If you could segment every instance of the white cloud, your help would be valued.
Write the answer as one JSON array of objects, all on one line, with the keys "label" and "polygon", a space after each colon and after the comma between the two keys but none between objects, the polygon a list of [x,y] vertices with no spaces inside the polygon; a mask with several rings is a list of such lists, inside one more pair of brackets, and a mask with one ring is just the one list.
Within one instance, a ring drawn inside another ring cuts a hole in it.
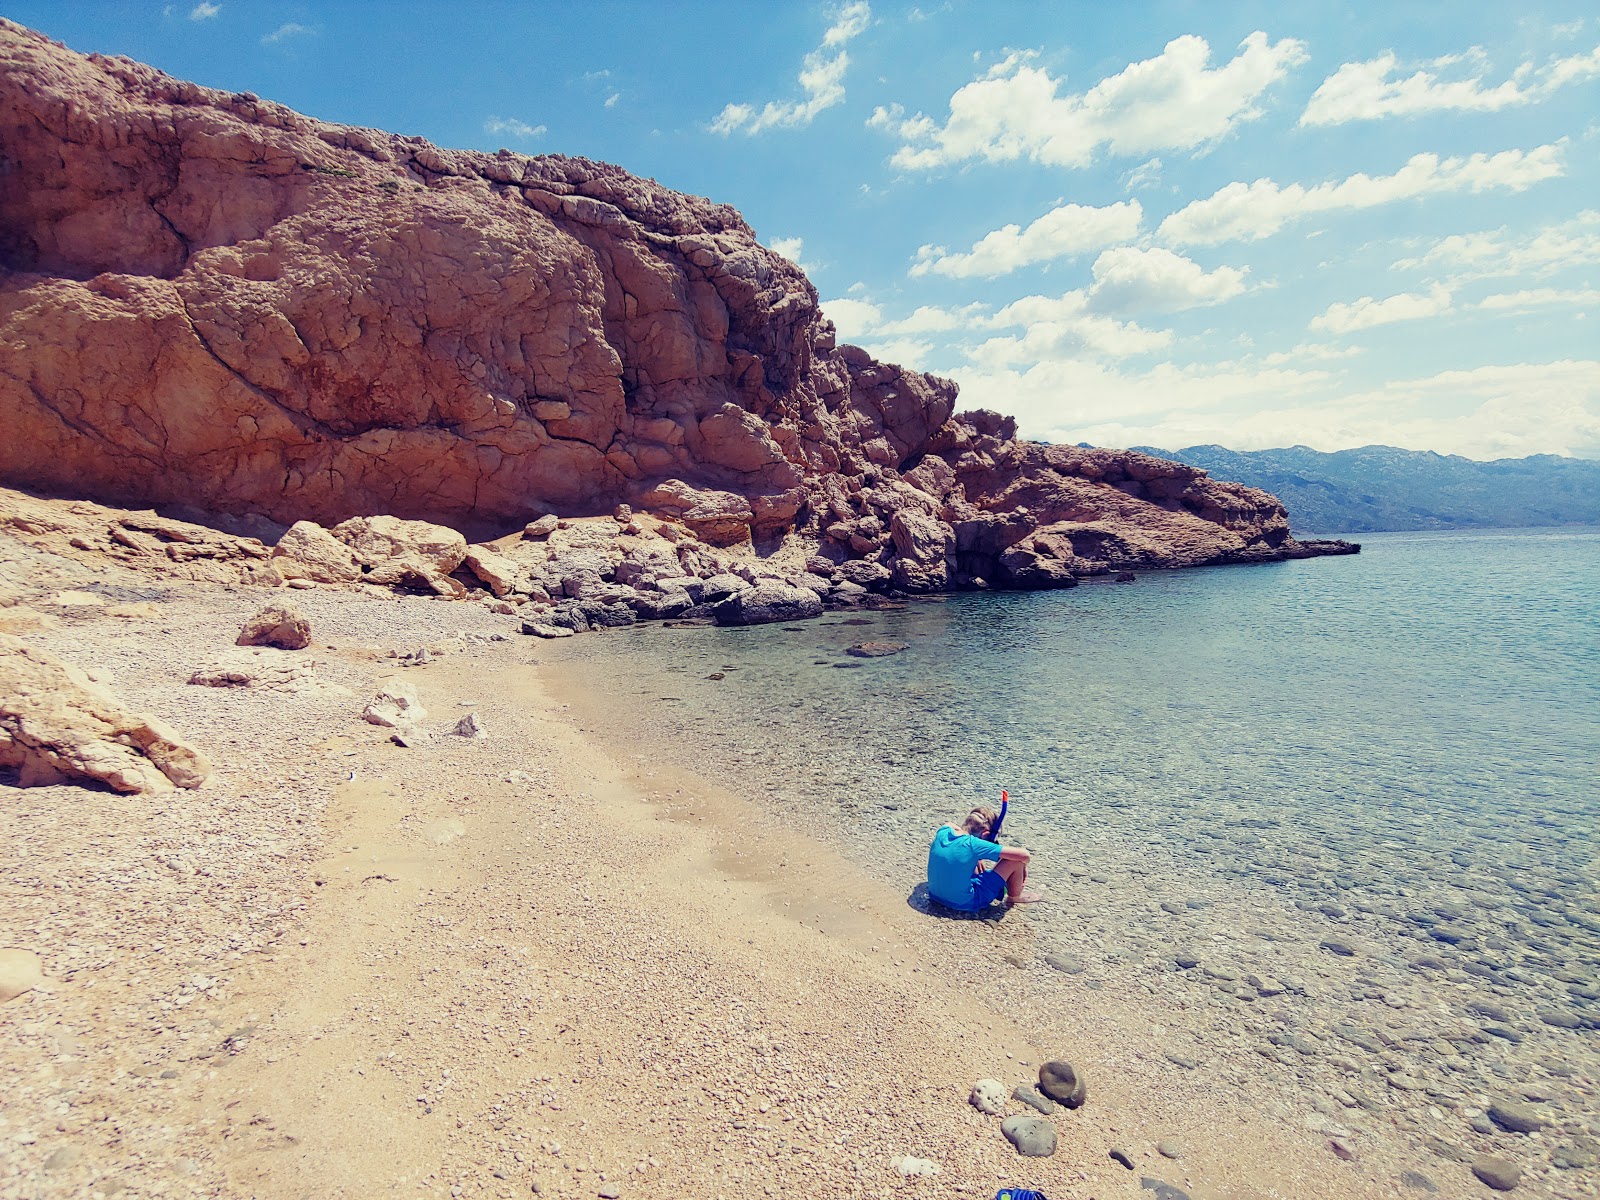
[{"label": "white cloud", "polygon": [[[918,307],[910,316],[896,320],[887,320],[879,304],[865,300],[844,298],[824,301],[822,307],[825,316],[834,321],[839,337],[848,342],[868,336],[883,338],[915,338],[924,335],[974,327],[988,322],[983,304],[973,304],[957,309],[928,306]],[[855,285],[851,291],[864,290],[860,285]]]},{"label": "white cloud", "polygon": [[538,137],[547,132],[547,127],[542,124],[535,126],[516,118],[489,117],[485,122],[485,131],[492,134],[507,134],[520,139],[530,139]]},{"label": "white cloud", "polygon": [[1428,294],[1402,293],[1381,299],[1365,296],[1351,303],[1335,302],[1322,314],[1312,319],[1308,327],[1339,335],[1393,323],[1436,316],[1452,310],[1451,292],[1443,288],[1436,288]]},{"label": "white cloud", "polygon": [[1542,364],[1519,363],[1449,371],[1421,379],[1393,381],[1371,391],[1342,398],[1345,423],[1362,432],[1346,446],[1370,442],[1436,450],[1481,459],[1548,453],[1591,458],[1600,457],[1600,361],[1565,360]]},{"label": "white cloud", "polygon": [[1486,310],[1523,310],[1554,305],[1585,307],[1600,304],[1600,290],[1590,289],[1567,289],[1541,288],[1489,295],[1478,301],[1475,307]]},{"label": "white cloud", "polygon": [[614,92],[607,96],[604,102],[604,107],[608,109],[615,107],[621,98],[621,92]]},{"label": "white cloud", "polygon": [[1505,229],[1449,236],[1436,242],[1422,256],[1398,260],[1394,265],[1398,270],[1435,266],[1448,271],[1456,278],[1485,278],[1518,275],[1544,276],[1572,266],[1600,263],[1600,210],[1588,210],[1565,222],[1548,226],[1529,236],[1515,237]]},{"label": "white cloud", "polygon": [[855,0],[842,8],[824,35],[822,45],[805,57],[798,81],[806,98],[798,101],[770,101],[758,111],[749,104],[728,104],[709,126],[712,132],[728,135],[740,129],[750,136],[775,127],[795,127],[809,124],[823,111],[842,103],[845,97],[843,82],[850,60],[844,46],[867,28],[872,15],[867,0]]},{"label": "white cloud", "polygon": [[871,340],[861,343],[862,348],[878,361],[916,370],[928,370],[929,357],[934,351],[933,344],[925,340],[910,338],[892,338],[885,340]]},{"label": "white cloud", "polygon": [[1153,445],[1173,449],[1204,442],[1251,450],[1303,443],[1327,451],[1372,444],[1434,450],[1482,459],[1545,453],[1600,458],[1600,362],[1589,360],[1489,366],[1388,383],[1372,390],[1346,391],[1327,372],[1162,364],[1141,372],[1070,358],[1043,360],[1023,371],[975,366],[950,372],[962,388],[961,407],[987,407],[1017,415],[1023,436],[1110,446]]},{"label": "white cloud", "polygon": [[1393,78],[1401,64],[1392,51],[1367,62],[1343,64],[1317,88],[1299,122],[1301,126],[1335,125],[1357,120],[1370,120],[1443,111],[1493,112],[1542,100],[1561,87],[1600,76],[1600,49],[1553,60],[1536,70],[1531,62],[1523,62],[1507,81],[1485,87],[1486,72],[1479,56],[1458,56],[1434,61],[1430,66],[1447,68],[1469,61],[1477,70],[1449,80],[1422,68],[1403,78]]},{"label": "white cloud", "polygon": [[221,5],[203,0],[189,12],[188,17],[191,21],[201,21],[216,18],[221,10]]},{"label": "white cloud", "polygon": [[909,272],[914,277],[935,274],[957,278],[993,277],[1042,262],[1087,252],[1132,238],[1137,234],[1142,220],[1142,208],[1136,199],[1100,208],[1067,203],[1052,210],[1031,223],[1025,230],[1012,223],[986,234],[967,252],[952,253],[942,246],[922,245]]},{"label": "white cloud", "polygon": [[1360,172],[1337,183],[1324,183],[1308,188],[1298,183],[1282,186],[1265,177],[1249,184],[1234,182],[1168,216],[1160,225],[1159,236],[1173,243],[1214,244],[1231,240],[1256,240],[1275,234],[1288,224],[1312,214],[1363,209],[1430,194],[1498,189],[1521,191],[1541,181],[1562,175],[1564,141],[1531,149],[1446,158],[1430,153],[1416,154],[1394,175],[1373,177]]},{"label": "white cloud", "polygon": [[281,25],[270,33],[263,36],[260,40],[263,45],[276,45],[284,42],[289,39],[314,34],[315,28],[294,22],[289,22]]},{"label": "white cloud", "polygon": [[1210,68],[1210,47],[1203,38],[1189,34],[1169,42],[1160,56],[1134,63],[1081,94],[1057,95],[1063,81],[1030,64],[1031,54],[1015,53],[951,96],[949,116],[942,127],[922,113],[907,119],[895,108],[878,110],[872,122],[897,134],[904,143],[890,161],[904,169],[925,169],[976,158],[999,162],[1026,158],[1048,165],[1079,167],[1088,165],[1102,146],[1117,155],[1147,154],[1155,150],[1200,148],[1216,142],[1239,124],[1261,115],[1257,103],[1265,91],[1306,58],[1303,44],[1290,38],[1271,43],[1263,32],[1254,32],[1241,42],[1238,54],[1222,67]]},{"label": "white cloud", "polygon": [[824,301],[821,306],[823,315],[834,322],[839,340],[846,342],[856,342],[862,337],[878,330],[884,321],[881,307],[869,301],[847,298],[840,298]]},{"label": "white cloud", "polygon": [[1168,312],[1218,304],[1244,292],[1246,270],[1224,266],[1209,273],[1188,258],[1162,248],[1119,247],[1102,252],[1091,269],[1094,279],[1088,295],[1094,309],[1111,312]]},{"label": "white cloud", "polygon": [[1088,294],[1076,289],[1057,297],[1031,295],[1009,303],[982,324],[995,328],[1023,327],[1023,335],[992,338],[967,352],[974,363],[989,369],[1010,369],[1022,363],[1035,363],[1069,354],[1082,353],[1111,358],[1127,358],[1166,349],[1172,343],[1171,331],[1147,329],[1132,321],[1124,322],[1091,311]]},{"label": "white cloud", "polygon": [[1289,351],[1271,353],[1261,359],[1262,363],[1271,368],[1297,362],[1330,361],[1358,356],[1365,351],[1360,346],[1325,343],[1301,343]]},{"label": "white cloud", "polygon": [[1162,160],[1158,157],[1153,157],[1124,174],[1121,181],[1126,190],[1131,191],[1144,190],[1159,186],[1162,177],[1163,167]]},{"label": "white cloud", "polygon": [[791,237],[787,238],[775,238],[770,241],[769,248],[796,265],[809,274],[816,269],[816,265],[808,262],[803,258],[804,246],[802,237]]},{"label": "white cloud", "polygon": [[1322,388],[1328,378],[1326,372],[1225,367],[1181,367],[1168,362],[1135,371],[1065,355],[1039,361],[1023,369],[976,364],[950,372],[961,388],[961,408],[992,408],[1016,416],[1022,436],[1121,447],[1145,443],[1175,449],[1201,441],[1241,446],[1235,430],[1240,418],[1267,404],[1284,404]]}]

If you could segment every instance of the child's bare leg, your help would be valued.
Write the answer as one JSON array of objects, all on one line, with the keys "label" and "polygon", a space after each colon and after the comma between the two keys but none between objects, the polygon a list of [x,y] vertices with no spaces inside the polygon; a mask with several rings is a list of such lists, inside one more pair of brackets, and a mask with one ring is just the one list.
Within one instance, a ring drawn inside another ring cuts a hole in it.
[{"label": "child's bare leg", "polygon": [[1015,902],[1023,894],[1027,873],[1027,862],[1020,860],[1003,860],[995,868],[1007,884],[1008,901]]}]

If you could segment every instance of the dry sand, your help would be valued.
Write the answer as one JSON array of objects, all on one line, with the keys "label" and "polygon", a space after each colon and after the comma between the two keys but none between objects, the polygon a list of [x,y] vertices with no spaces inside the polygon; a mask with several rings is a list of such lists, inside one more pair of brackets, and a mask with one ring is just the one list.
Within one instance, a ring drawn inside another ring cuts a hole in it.
[{"label": "dry sand", "polygon": [[[932,920],[816,840],[780,826],[745,800],[645,760],[578,723],[540,675],[542,647],[478,605],[311,590],[294,596],[313,623],[313,646],[290,656],[347,693],[188,686],[191,670],[222,652],[269,592],[166,582],[12,550],[8,570],[44,621],[10,608],[31,639],[76,664],[101,668],[125,703],[165,718],[213,757],[217,774],[202,790],[132,798],[67,786],[1,790],[0,947],[36,951],[47,980],[0,1007],[0,1197],[312,1196],[987,1197],[1008,1182],[1061,1197],[1152,1197],[1140,1178],[1162,1179],[1198,1200],[1421,1195],[1397,1182],[1400,1170],[1424,1166],[1445,1196],[1487,1194],[1456,1164],[1411,1163],[1377,1135],[1344,1162],[1321,1135],[1254,1108],[1218,1070],[1181,1071],[1159,1051],[1184,1014],[1158,1011],[1146,996],[1086,994],[1037,965],[1025,909],[996,922]],[[1088,1074],[1089,1105],[1051,1117],[1061,1144],[1051,1159],[1021,1159],[966,1098],[979,1077],[1019,1084],[1056,1056]],[[358,716],[380,679],[399,673],[419,689],[432,737],[407,749]],[[907,1154],[937,1164],[938,1175],[903,1177],[893,1164]],[[471,740],[448,732],[470,711],[490,736]],[[433,661],[405,669],[387,655],[424,646]],[[68,587],[105,597],[106,604],[47,600]],[[1155,1151],[1163,1138],[1184,1148],[1175,1161]]]}]

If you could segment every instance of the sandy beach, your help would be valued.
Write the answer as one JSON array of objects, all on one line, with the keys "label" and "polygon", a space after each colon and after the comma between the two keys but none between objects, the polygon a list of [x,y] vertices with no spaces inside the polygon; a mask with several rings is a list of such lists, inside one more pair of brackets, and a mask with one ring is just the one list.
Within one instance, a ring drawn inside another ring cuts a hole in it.
[{"label": "sandy beach", "polygon": [[[996,921],[934,920],[815,838],[781,826],[743,797],[639,756],[550,688],[540,646],[481,605],[329,590],[296,593],[314,636],[306,650],[246,652],[305,665],[292,690],[189,685],[196,667],[234,649],[236,630],[273,592],[159,580],[13,548],[10,567],[32,593],[5,611],[10,628],[69,660],[93,665],[129,706],[161,715],[212,756],[216,775],[201,789],[140,798],[70,786],[8,788],[3,945],[39,954],[45,981],[0,1008],[1,1054],[13,1082],[1,1127],[4,1196],[900,1196],[990,1196],[1005,1183],[1071,1196],[1161,1195],[1159,1182],[1199,1199],[1403,1194],[1392,1180],[1409,1166],[1377,1129],[1335,1154],[1328,1136],[1254,1107],[1225,1062],[1185,1071],[1160,1051],[1185,1019],[1140,995],[1086,994],[1038,962],[1026,909]],[[1021,1158],[967,1098],[981,1077],[1015,1088],[1059,1057],[1088,1078],[1089,1104],[1048,1116],[1061,1141],[1052,1158]],[[402,675],[428,710],[425,737],[403,747],[359,714],[382,681]],[[1429,1164],[1443,1194],[1465,1194],[1468,1184]],[[487,736],[451,732],[470,712]]]}]

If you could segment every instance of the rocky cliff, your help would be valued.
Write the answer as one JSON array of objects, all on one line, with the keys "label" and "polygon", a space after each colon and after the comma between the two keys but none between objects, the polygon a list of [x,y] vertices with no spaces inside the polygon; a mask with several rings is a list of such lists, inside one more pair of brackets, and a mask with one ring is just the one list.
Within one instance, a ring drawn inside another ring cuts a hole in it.
[{"label": "rocky cliff", "polygon": [[760,245],[735,210],[584,159],[445,151],[418,139],[319,122],[253,95],[213,92],[126,59],[82,55],[0,20],[0,482],[56,495],[331,524],[374,513],[430,520],[477,533],[514,531],[541,514],[595,515],[624,503],[674,525],[716,552],[870,564],[874,582],[915,591],[967,586],[1057,586],[1112,569],[1272,559],[1302,554],[1274,497],[1150,455],[1019,443],[1011,421],[987,412],[955,416],[956,386],[838,345],[801,270]]}]

